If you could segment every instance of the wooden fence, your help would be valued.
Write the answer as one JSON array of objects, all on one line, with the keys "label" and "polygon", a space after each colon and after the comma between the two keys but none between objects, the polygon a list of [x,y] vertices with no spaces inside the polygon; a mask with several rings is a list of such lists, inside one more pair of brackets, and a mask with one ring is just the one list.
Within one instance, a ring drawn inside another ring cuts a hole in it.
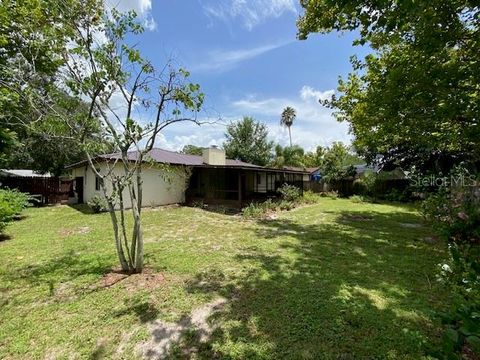
[{"label": "wooden fence", "polygon": [[40,200],[42,204],[47,204],[66,203],[69,199],[69,198],[74,196],[73,187],[73,180],[64,180],[57,177],[2,177],[0,180],[0,187],[5,188],[16,189],[20,191],[31,195]]},{"label": "wooden fence", "polygon": [[[336,191],[342,196],[350,196],[358,193],[358,189],[355,188],[354,179],[343,179],[329,183],[323,182],[308,182],[304,184],[304,188],[318,193],[329,191]],[[407,179],[383,179],[383,180],[376,182],[373,191],[377,195],[381,196],[389,193],[394,189],[401,192],[407,189],[410,185],[410,181]]]}]

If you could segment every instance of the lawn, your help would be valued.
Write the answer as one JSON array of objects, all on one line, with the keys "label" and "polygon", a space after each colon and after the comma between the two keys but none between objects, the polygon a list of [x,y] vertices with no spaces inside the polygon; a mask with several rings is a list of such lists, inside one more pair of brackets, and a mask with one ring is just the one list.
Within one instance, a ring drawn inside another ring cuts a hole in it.
[{"label": "lawn", "polygon": [[[161,335],[151,336],[153,320],[185,326],[186,330],[168,354],[172,358],[244,358],[363,359],[381,358],[402,359],[421,358],[425,347],[439,342],[439,324],[434,312],[449,303],[445,291],[435,279],[438,265],[446,255],[443,243],[436,240],[413,207],[381,204],[355,203],[347,199],[323,199],[320,203],[280,214],[276,220],[248,221],[238,216],[224,215],[194,208],[180,207],[149,209],[144,212],[146,275],[135,275],[126,279],[110,271],[117,267],[108,214],[89,214],[67,206],[27,209],[24,219],[15,222],[7,228],[7,236],[0,244],[0,359],[130,359],[139,357],[146,344],[160,341]],[[204,338],[188,327],[196,310],[220,298],[226,301],[209,319],[214,331]]]}]

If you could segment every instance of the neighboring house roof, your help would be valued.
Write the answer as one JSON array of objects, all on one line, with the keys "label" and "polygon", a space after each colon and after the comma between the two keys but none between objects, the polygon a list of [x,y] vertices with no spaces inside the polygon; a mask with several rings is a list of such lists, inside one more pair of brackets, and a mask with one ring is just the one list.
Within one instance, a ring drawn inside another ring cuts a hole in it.
[{"label": "neighboring house roof", "polygon": [[282,169],[285,170],[294,171],[303,172],[307,172],[307,170],[305,168],[301,167],[287,166],[283,166]]},{"label": "neighboring house roof", "polygon": [[52,175],[48,173],[44,174],[41,174],[33,170],[25,169],[0,169],[0,175],[12,177],[52,177]]},{"label": "neighboring house roof", "polygon": [[366,172],[375,172],[375,174],[379,170],[377,166],[372,166],[365,164],[362,164],[358,165],[353,165],[355,169],[357,174],[363,174]]},{"label": "neighboring house roof", "polygon": [[317,172],[321,169],[318,167],[307,167],[305,170],[310,174],[312,174]]},{"label": "neighboring house roof", "polygon": [[[153,148],[148,155],[155,162],[176,165],[181,165],[199,167],[224,167],[247,168],[262,170],[270,170],[269,169],[256,165],[238,160],[230,159],[226,159],[225,166],[214,166],[205,164],[201,155],[195,155],[183,154],[176,152],[157,148]],[[112,153],[97,156],[95,160],[120,160],[121,156],[120,153]],[[137,151],[132,151],[128,153],[129,160],[134,161],[137,159],[138,153]],[[87,160],[71,165],[66,168],[74,168],[86,164]],[[306,172],[302,169],[298,170],[290,170],[286,169],[288,171],[295,172],[299,171]],[[277,171],[280,169],[271,169]]]}]

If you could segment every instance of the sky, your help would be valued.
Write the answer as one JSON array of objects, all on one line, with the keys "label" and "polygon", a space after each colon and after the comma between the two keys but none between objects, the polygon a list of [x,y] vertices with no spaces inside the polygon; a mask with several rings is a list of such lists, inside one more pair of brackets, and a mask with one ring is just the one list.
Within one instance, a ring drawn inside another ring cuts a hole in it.
[{"label": "sky", "polygon": [[191,72],[191,81],[199,83],[206,97],[203,111],[198,118],[216,119],[215,123],[199,126],[189,123],[172,125],[160,134],[155,146],[177,151],[187,144],[201,146],[222,145],[227,124],[248,115],[268,125],[270,139],[284,146],[288,145],[288,131],[279,125],[281,112],[287,106],[295,107],[297,116],[291,130],[293,143],[312,151],[317,145],[327,146],[334,141],[351,142],[351,136],[348,132],[348,124],[336,122],[330,110],[322,106],[317,100],[329,98],[335,91],[339,76],[345,77],[351,70],[350,55],[365,56],[366,49],[351,46],[355,34],[347,33],[341,34],[311,35],[308,40],[301,41],[296,38],[296,20],[302,11],[297,0],[199,0],[179,1],[157,0],[116,0],[115,6],[120,10],[135,9],[147,30],[135,40],[143,56],[151,61],[157,67],[162,67],[168,59]]}]

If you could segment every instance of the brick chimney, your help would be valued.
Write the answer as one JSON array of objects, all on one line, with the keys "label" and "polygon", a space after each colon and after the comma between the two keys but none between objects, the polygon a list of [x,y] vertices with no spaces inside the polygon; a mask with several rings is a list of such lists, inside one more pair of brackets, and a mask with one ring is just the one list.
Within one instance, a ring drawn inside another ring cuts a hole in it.
[{"label": "brick chimney", "polygon": [[212,147],[204,149],[203,150],[202,154],[204,163],[210,165],[219,166],[223,166],[226,164],[226,160],[225,151],[217,148],[216,146],[212,146]]}]

